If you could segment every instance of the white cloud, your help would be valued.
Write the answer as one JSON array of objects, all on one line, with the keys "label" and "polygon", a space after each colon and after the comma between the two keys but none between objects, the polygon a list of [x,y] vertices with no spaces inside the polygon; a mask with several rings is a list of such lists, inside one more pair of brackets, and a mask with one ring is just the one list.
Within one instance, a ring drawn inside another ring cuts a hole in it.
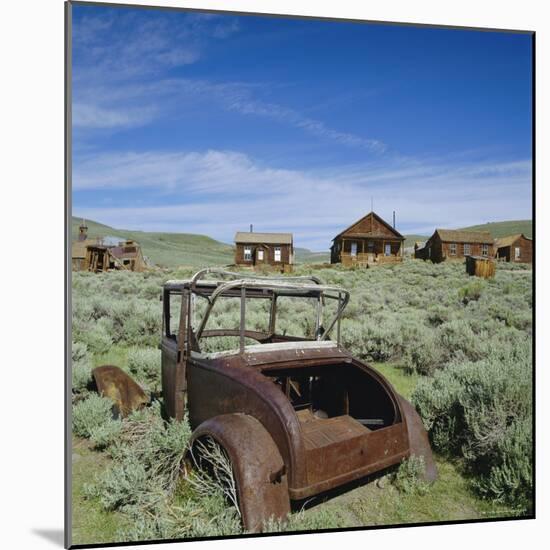
[{"label": "white cloud", "polygon": [[101,107],[100,105],[89,103],[74,103],[72,111],[72,118],[74,127],[97,128],[127,128],[141,126],[150,122],[155,116],[157,110],[154,106],[149,106],[138,108],[120,108],[114,109]]},{"label": "white cloud", "polygon": [[384,159],[358,166],[342,166],[337,169],[305,171],[266,166],[241,153],[228,151],[178,153],[131,153],[100,155],[75,163],[74,190],[98,190],[101,197],[113,189],[133,189],[140,196],[139,189],[153,195],[157,206],[144,206],[131,202],[121,207],[75,208],[75,213],[116,227],[206,234],[229,243],[235,231],[246,229],[252,222],[258,231],[293,231],[297,245],[320,250],[327,249],[333,236],[369,211],[372,196],[375,210],[389,221],[393,210],[397,211],[398,229],[406,233],[429,233],[436,227],[459,227],[496,220],[529,218],[531,209],[531,163],[527,161],[455,164],[433,160],[425,162]]}]

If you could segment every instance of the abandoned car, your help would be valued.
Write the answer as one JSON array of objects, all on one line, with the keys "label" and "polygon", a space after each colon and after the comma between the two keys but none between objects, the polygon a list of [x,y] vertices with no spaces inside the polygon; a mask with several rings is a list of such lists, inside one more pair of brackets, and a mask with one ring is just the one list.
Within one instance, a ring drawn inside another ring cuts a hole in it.
[{"label": "abandoned car", "polygon": [[[181,421],[186,411],[193,431],[192,444],[210,437],[221,446],[231,462],[243,524],[248,531],[260,531],[268,518],[284,519],[290,511],[290,501],[311,497],[395,465],[411,455],[424,457],[426,480],[435,480],[437,473],[426,432],[419,416],[410,403],[397,393],[390,383],[372,367],[356,359],[341,346],[340,330],[342,315],[351,295],[342,288],[324,286],[316,277],[261,277],[231,273],[211,268],[200,271],[189,280],[169,281],[163,287],[162,392],[166,414]],[[280,310],[297,317],[309,334],[286,334],[289,325],[281,328]],[[231,318],[235,326],[231,328],[216,326],[228,316],[216,316],[216,309],[228,311],[227,301],[236,306]],[[216,340],[221,341],[222,346],[211,345]]]}]

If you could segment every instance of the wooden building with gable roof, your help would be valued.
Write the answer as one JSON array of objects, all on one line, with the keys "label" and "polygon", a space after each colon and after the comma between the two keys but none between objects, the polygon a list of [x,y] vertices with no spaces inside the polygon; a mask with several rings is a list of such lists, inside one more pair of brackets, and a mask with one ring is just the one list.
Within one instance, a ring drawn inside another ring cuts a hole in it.
[{"label": "wooden building with gable roof", "polygon": [[374,212],[371,212],[341,232],[334,238],[331,248],[331,263],[341,263],[346,266],[352,266],[356,265],[366,267],[377,264],[401,262],[403,257],[403,250],[405,238],[398,231]]},{"label": "wooden building with gable roof", "polygon": [[253,232],[252,225],[250,232],[237,232],[235,235],[235,264],[241,266],[247,266],[256,268],[264,266],[269,266],[280,269],[281,271],[290,270],[294,260],[293,237],[292,233],[267,233]]},{"label": "wooden building with gable roof", "polygon": [[491,234],[487,231],[473,231],[441,229],[436,229],[432,236],[427,240],[423,248],[415,249],[415,257],[437,263],[447,260],[462,260],[467,256],[475,256],[479,257],[492,258],[494,254],[493,241]]},{"label": "wooden building with gable roof", "polygon": [[532,239],[527,237],[523,234],[516,234],[497,239],[495,241],[495,256],[498,260],[517,263],[532,263],[533,249],[533,244]]}]

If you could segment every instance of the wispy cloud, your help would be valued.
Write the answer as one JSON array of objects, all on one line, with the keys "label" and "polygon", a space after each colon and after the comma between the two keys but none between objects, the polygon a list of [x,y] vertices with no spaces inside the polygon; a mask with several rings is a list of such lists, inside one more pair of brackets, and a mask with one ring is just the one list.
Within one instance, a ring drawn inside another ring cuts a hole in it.
[{"label": "wispy cloud", "polygon": [[[530,217],[531,197],[524,192],[531,179],[531,163],[525,160],[498,164],[474,162],[455,164],[437,160],[380,160],[359,166],[341,166],[328,171],[303,171],[267,166],[238,152],[222,151],[180,153],[110,154],[80,162],[74,176],[74,190],[144,188],[166,193],[160,206],[144,206],[130,201],[107,208],[93,207],[75,209],[75,214],[120,227],[157,231],[173,231],[208,234],[223,241],[230,241],[235,231],[254,223],[259,231],[293,231],[298,245],[320,250],[328,248],[331,238],[339,231],[369,211],[372,196],[377,212],[390,219],[392,210],[397,210],[399,230],[408,233],[427,233],[437,226],[458,227],[502,219]],[[493,208],[498,196],[498,209]]]},{"label": "wispy cloud", "polygon": [[303,115],[297,111],[278,104],[262,102],[254,98],[244,89],[240,94],[230,96],[225,100],[228,108],[243,114],[271,118],[301,129],[315,136],[328,139],[343,145],[364,148],[377,153],[383,153],[388,146],[379,140],[362,137],[352,133],[338,131],[329,127],[323,122]]},{"label": "wispy cloud", "polygon": [[[280,104],[263,101],[257,97],[268,85],[260,83],[226,82],[214,82],[198,79],[163,79],[156,82],[141,83],[134,82],[114,87],[100,86],[85,90],[79,95],[83,105],[88,106],[90,110],[106,110],[113,113],[120,111],[121,126],[125,126],[127,106],[129,102],[136,104],[135,111],[144,110],[155,114],[152,118],[146,118],[145,122],[152,122],[154,118],[169,116],[182,104],[209,102],[224,110],[244,115],[270,119],[287,126],[295,128],[323,140],[333,142],[343,146],[363,149],[376,154],[384,153],[388,148],[387,144],[379,140],[335,129],[326,125],[323,121],[309,117],[296,110]],[[89,119],[90,127],[96,127],[94,118],[83,119],[82,127]],[[156,106],[162,102],[162,110]],[[101,105],[110,105],[109,109]],[[155,106],[151,105],[154,97]]]},{"label": "wispy cloud", "polygon": [[130,128],[144,125],[150,122],[155,116],[157,110],[153,105],[136,108],[126,108],[122,107],[114,108],[105,108],[96,104],[75,102],[72,109],[73,123],[74,127],[83,127],[93,129],[104,128]]},{"label": "wispy cloud", "polygon": [[206,39],[225,39],[239,30],[238,19],[194,14],[175,13],[168,15],[161,12],[150,12],[146,18],[138,11],[112,10],[108,15],[94,16],[87,16],[75,19],[73,30],[73,41],[75,65],[74,75],[76,83],[83,82],[88,83],[106,78],[116,82],[160,73],[165,70],[191,64],[199,60]]}]

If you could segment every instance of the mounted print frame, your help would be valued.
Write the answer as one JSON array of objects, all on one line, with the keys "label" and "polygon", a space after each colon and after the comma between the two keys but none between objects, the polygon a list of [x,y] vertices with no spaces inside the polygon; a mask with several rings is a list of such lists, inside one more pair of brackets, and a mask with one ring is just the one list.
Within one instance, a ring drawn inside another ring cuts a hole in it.
[{"label": "mounted print frame", "polygon": [[66,3],[67,358],[66,371],[66,547],[88,547],[534,518],[534,106],[533,99],[535,36],[531,31],[470,28],[74,1]]}]

